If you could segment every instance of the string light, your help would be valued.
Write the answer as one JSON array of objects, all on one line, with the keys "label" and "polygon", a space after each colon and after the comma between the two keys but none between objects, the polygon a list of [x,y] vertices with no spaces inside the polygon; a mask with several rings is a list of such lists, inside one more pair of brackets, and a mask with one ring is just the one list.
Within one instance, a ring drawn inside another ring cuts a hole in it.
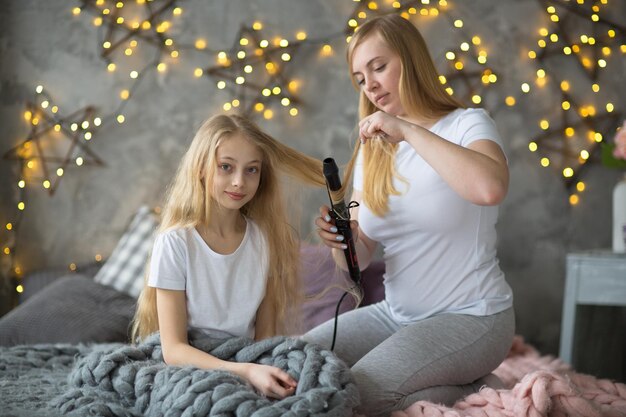
[{"label": "string light", "polygon": [[[179,58],[179,52],[172,38],[166,35],[173,26],[173,22],[183,14],[183,9],[177,5],[178,0],[139,0],[127,3],[109,0],[81,0],[81,6],[72,9],[72,15],[81,15],[83,10],[94,17],[93,22],[95,26],[102,26],[105,37],[99,42],[100,50],[100,55],[106,64],[107,71],[112,74],[131,63],[124,58],[133,57],[134,68],[128,70],[130,84],[120,95],[120,102],[117,109],[113,110],[105,119],[116,120],[122,124],[125,116],[120,117],[122,110],[144,76],[152,70],[162,73],[168,70],[168,60]],[[201,49],[206,47],[206,41],[198,39],[194,45]]]},{"label": "string light", "polygon": [[[358,1],[342,32],[323,39],[309,39],[304,30],[296,32],[293,39],[279,36],[264,39],[260,32],[265,28],[262,22],[254,21],[237,35],[235,47],[224,51],[210,50],[205,39],[198,38],[187,47],[193,52],[216,58],[217,64],[208,68],[194,68],[193,77],[211,77],[213,88],[230,91],[231,95],[223,105],[224,109],[240,109],[270,120],[283,111],[293,117],[299,114],[297,96],[301,81],[288,79],[286,69],[297,57],[298,50],[306,44],[315,46],[321,58],[333,56],[332,38],[341,36],[348,40],[366,19],[392,11],[407,19],[432,19],[444,13],[449,14],[447,1],[420,0],[416,1]],[[152,70],[162,73],[169,70],[177,58],[187,57],[186,46],[178,44],[168,33],[183,12],[175,0],[138,0],[126,3],[107,0],[83,0],[80,7],[72,7],[71,14],[79,18],[88,12],[90,21],[108,36],[97,43],[108,73],[122,75],[131,84],[119,92],[119,107],[103,118],[75,119],[70,126],[58,116],[54,124],[47,119],[58,113],[58,107],[50,101],[40,101],[38,109],[30,108],[24,112],[24,119],[32,129],[47,129],[51,132],[77,134],[78,143],[84,144],[93,139],[95,130],[105,121],[112,120],[123,124],[131,113],[122,112],[146,73]],[[579,120],[560,125],[553,120],[543,119],[537,124],[544,134],[572,139],[587,134],[587,143],[594,144],[602,143],[607,131],[596,124],[604,115],[599,113],[605,110],[617,119],[622,116],[611,102],[580,105],[568,95],[575,84],[557,77],[542,64],[557,50],[559,56],[576,59],[592,80],[591,91],[600,93],[599,73],[608,67],[617,52],[626,53],[626,45],[619,44],[624,38],[624,28],[617,24],[605,31],[591,30],[573,37],[563,36],[562,26],[574,10],[596,28],[603,24],[602,6],[594,3],[592,12],[576,9],[576,4],[559,0],[541,0],[549,16],[550,26],[539,30],[540,39],[527,56],[538,63],[535,83],[522,83],[522,94],[528,94],[555,81],[564,95],[560,101],[564,113]],[[446,91],[475,104],[486,103],[487,88],[498,82],[498,74],[489,66],[489,44],[475,34],[464,33],[468,25],[462,19],[449,16],[455,35],[465,37],[448,50],[445,72],[439,79]],[[573,195],[578,205],[579,193],[585,191],[584,182],[576,180],[580,167],[594,155],[593,147],[577,151],[565,170],[564,159],[546,154],[548,136],[538,135],[529,145],[529,150],[541,155],[540,166],[554,166],[577,187]],[[67,166],[49,169],[49,175],[35,177],[35,173],[47,169],[45,161],[30,157],[37,148],[25,140],[19,150],[23,167],[19,181],[15,182],[20,190],[31,184],[46,184],[50,193],[54,192]],[[146,48],[155,50],[154,58],[145,64],[129,68],[125,57],[130,56],[134,60],[147,55]],[[73,166],[86,165],[93,155],[86,153],[70,157]],[[518,103],[515,94],[504,97],[505,105],[512,107]],[[17,205],[20,212],[29,206],[21,196]],[[3,245],[6,257],[14,254],[10,245]],[[6,222],[7,230],[14,231],[14,222]],[[596,54],[586,53],[592,48],[600,53]],[[46,118],[40,114],[42,109],[49,114]],[[138,11],[148,12],[138,17]],[[38,85],[40,95],[44,88]]]},{"label": "string light", "polygon": [[[3,159],[19,161],[26,169],[22,170],[21,177],[17,187],[23,188],[29,183],[42,185],[50,195],[54,194],[60,182],[60,175],[55,177],[50,173],[62,171],[67,167],[71,160],[77,156],[82,155],[86,164],[99,166],[103,165],[102,160],[91,150],[86,146],[85,142],[91,139],[97,128],[95,124],[95,109],[90,105],[64,117],[58,114],[58,108],[43,87],[40,85],[35,88],[35,95],[27,104],[24,113],[24,120],[28,123],[30,128],[27,137],[18,144],[4,154]],[[47,146],[48,143],[54,143],[54,146]],[[61,133],[60,137],[54,133]],[[65,139],[62,143],[58,139]],[[54,107],[57,111],[52,113]]]},{"label": "string light", "polygon": [[[250,26],[243,26],[236,35],[236,40],[229,50],[218,51],[215,55],[216,65],[205,68],[197,68],[195,74],[200,77],[205,75],[215,80],[218,89],[230,91],[237,101],[236,107],[231,100],[223,104],[222,108],[226,111],[241,107],[241,113],[248,114],[261,113],[264,118],[268,120],[274,117],[274,110],[268,108],[276,104],[276,108],[285,108],[299,102],[294,91],[289,89],[288,85],[292,80],[286,79],[285,70],[307,38],[304,32],[297,32],[295,40],[290,40],[283,37],[275,37],[271,43],[259,33],[263,27],[262,22],[256,21]],[[292,116],[299,114],[294,106],[286,112]],[[259,110],[259,105],[263,105],[263,111]]]},{"label": "string light", "polygon": [[[560,106],[561,116],[551,123],[546,119],[540,120],[537,125],[543,132],[535,136],[529,144],[529,151],[541,154],[539,164],[543,167],[551,166],[560,172],[567,190],[576,187],[576,193],[571,194],[569,200],[572,205],[580,203],[580,194],[585,190],[584,183],[578,179],[594,157],[598,156],[603,140],[603,133],[614,131],[622,116],[611,102],[601,103],[599,78],[601,71],[609,66],[608,58],[618,43],[618,39],[626,37],[626,26],[604,20],[601,10],[607,3],[589,5],[580,0],[575,4],[565,0],[538,0],[548,15],[551,24],[538,30],[537,51],[531,50],[527,53],[529,59],[535,61],[537,66],[535,83],[540,89],[551,85],[550,79],[562,80],[552,85],[556,87],[561,95]],[[578,89],[586,85],[579,82],[573,83],[558,76],[558,70],[565,67],[561,64],[563,59],[573,60],[586,76],[594,96],[590,103],[582,104],[574,98],[577,91],[572,91],[574,86]],[[532,90],[529,83],[525,82],[521,84],[522,95],[530,94]],[[506,104],[512,106],[515,102],[515,96],[508,96],[505,100]],[[603,26],[608,26],[607,36],[600,36]],[[559,60],[559,65],[548,65],[553,58]],[[581,140],[587,130],[589,140]],[[601,113],[599,109],[607,110]]]}]

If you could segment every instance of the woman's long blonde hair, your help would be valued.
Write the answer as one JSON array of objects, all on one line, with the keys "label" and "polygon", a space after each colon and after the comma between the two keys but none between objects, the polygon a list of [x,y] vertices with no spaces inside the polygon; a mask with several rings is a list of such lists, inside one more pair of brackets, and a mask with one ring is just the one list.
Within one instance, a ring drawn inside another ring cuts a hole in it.
[{"label": "woman's long blonde hair", "polygon": [[[287,215],[279,181],[281,172],[310,185],[324,186],[321,161],[307,156],[281,143],[262,131],[252,122],[238,115],[217,115],[205,121],[196,134],[189,148],[183,157],[175,177],[168,190],[158,232],[173,228],[192,227],[206,223],[211,216],[212,190],[212,181],[216,167],[216,151],[221,142],[236,134],[241,134],[257,145],[263,155],[260,183],[254,196],[240,211],[257,223],[268,241],[269,271],[265,301],[274,308],[273,327],[278,334],[286,331],[302,297],[299,273],[299,241],[295,231],[287,221]],[[144,287],[140,295],[132,327],[132,340],[136,341],[158,330],[158,321],[156,303],[156,289],[148,286],[146,274]]]},{"label": "woman's long blonde hair", "polygon": [[[407,115],[435,120],[455,110],[464,106],[448,94],[439,80],[439,76],[424,39],[418,30],[411,22],[396,14],[390,14],[374,18],[360,26],[348,45],[347,58],[350,73],[352,73],[353,58],[355,50],[365,39],[378,35],[394,53],[399,56],[401,63],[401,73],[399,81],[399,89],[400,101]],[[367,206],[378,216],[383,216],[388,210],[389,195],[399,195],[393,184],[393,177],[397,175],[395,171],[394,161],[397,145],[381,140],[368,140],[364,146],[358,142],[345,172],[344,184],[348,185],[359,149],[363,148],[363,199]],[[378,110],[352,77],[354,87],[359,91],[359,118],[362,119]]]}]

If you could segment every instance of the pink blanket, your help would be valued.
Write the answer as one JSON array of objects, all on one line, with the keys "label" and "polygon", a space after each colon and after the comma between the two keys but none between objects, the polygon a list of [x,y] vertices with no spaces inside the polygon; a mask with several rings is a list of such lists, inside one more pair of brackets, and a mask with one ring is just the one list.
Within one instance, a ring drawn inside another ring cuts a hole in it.
[{"label": "pink blanket", "polygon": [[508,356],[494,372],[505,384],[507,388],[495,390],[485,387],[478,393],[470,395],[459,401],[451,408],[424,401],[416,402],[404,411],[393,412],[392,417],[459,417],[464,416],[505,417],[548,417],[574,416],[585,417],[626,417],[626,385],[612,381],[574,372],[569,365],[550,356],[542,356],[531,346],[525,343],[521,337],[517,336]]}]

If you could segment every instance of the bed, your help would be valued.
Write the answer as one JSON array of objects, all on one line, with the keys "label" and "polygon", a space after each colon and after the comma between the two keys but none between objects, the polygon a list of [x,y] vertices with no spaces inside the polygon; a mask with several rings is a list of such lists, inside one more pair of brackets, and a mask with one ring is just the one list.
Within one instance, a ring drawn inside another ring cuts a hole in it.
[{"label": "bed", "polygon": [[[345,365],[330,352],[290,337],[279,337],[256,343],[242,338],[217,341],[194,335],[192,340],[201,348],[229,360],[256,361],[282,367],[301,381],[295,396],[285,401],[273,401],[257,395],[245,382],[227,374],[163,366],[157,337],[137,346],[127,345],[128,329],[141,283],[143,269],[158,219],[148,207],[140,207],[110,257],[102,264],[80,266],[71,275],[64,269],[50,269],[29,274],[25,279],[20,305],[0,319],[0,416],[16,416],[99,415],[103,416],[176,415],[265,416],[350,416],[359,401],[358,392]],[[497,390],[486,387],[449,408],[429,402],[418,402],[393,416],[546,416],[551,415],[626,416],[626,385],[577,373],[557,358],[542,355],[518,336],[507,358],[495,372],[507,387]],[[348,279],[345,273],[335,270],[327,248],[303,244],[301,267],[305,291],[310,297],[302,307],[302,332],[332,317],[342,291],[335,287],[320,296],[322,289]],[[382,284],[383,264],[375,261],[363,274],[365,306],[384,297]],[[357,307],[349,296],[341,305],[341,312]]]}]

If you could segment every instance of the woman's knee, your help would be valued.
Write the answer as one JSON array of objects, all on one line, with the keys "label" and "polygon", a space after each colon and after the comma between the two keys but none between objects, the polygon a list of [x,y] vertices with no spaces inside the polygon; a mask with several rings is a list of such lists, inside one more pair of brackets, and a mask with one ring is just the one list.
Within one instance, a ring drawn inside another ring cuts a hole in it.
[{"label": "woman's knee", "polygon": [[359,412],[369,417],[388,416],[391,412],[399,409],[397,405],[401,402],[402,397],[380,381],[379,375],[374,375],[366,369],[360,369],[353,367],[352,371],[361,399],[361,404],[359,408]]}]

